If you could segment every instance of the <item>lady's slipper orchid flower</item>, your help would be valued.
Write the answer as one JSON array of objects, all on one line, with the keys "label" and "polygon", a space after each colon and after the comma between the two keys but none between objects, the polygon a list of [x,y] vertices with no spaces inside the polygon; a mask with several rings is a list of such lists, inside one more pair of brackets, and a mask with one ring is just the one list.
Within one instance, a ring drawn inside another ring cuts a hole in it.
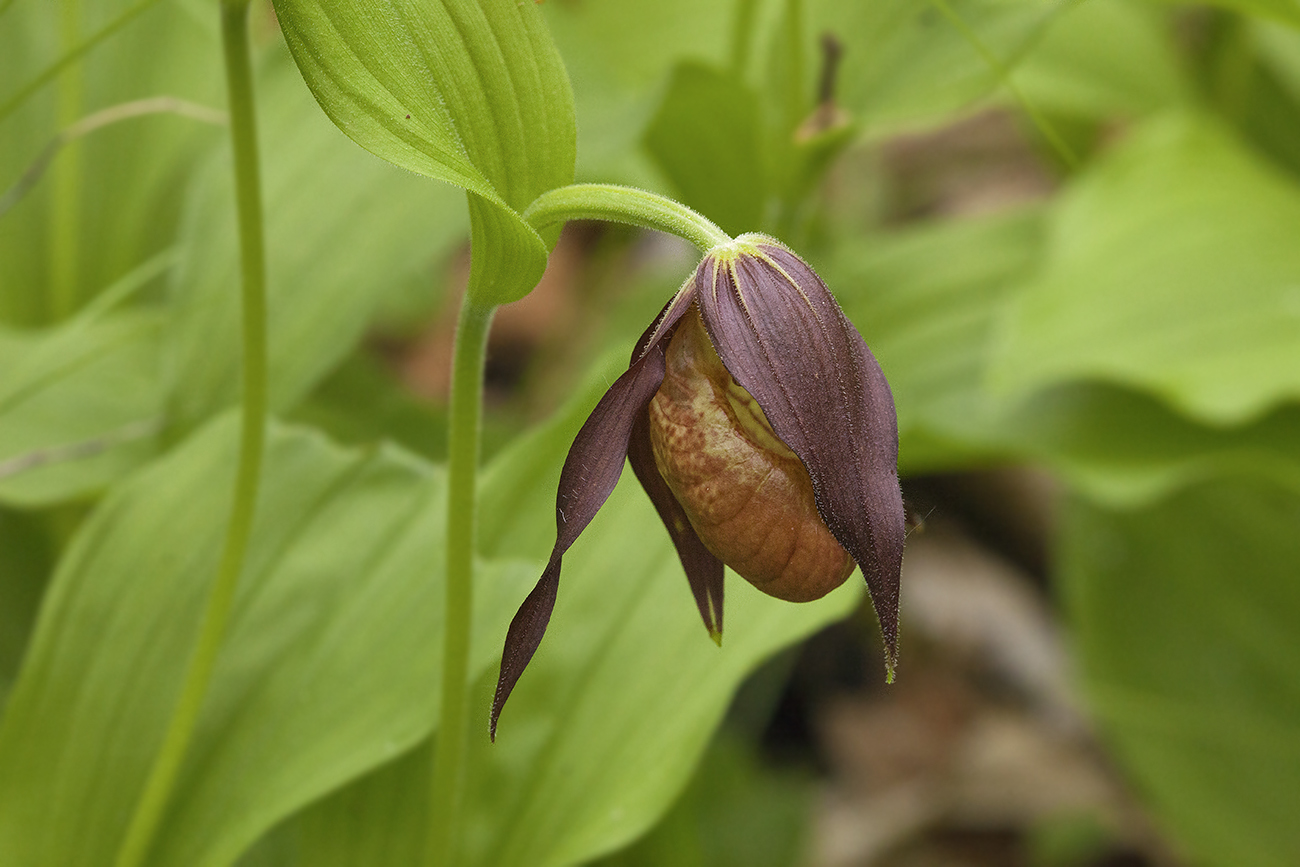
[{"label": "lady's slipper orchid flower", "polygon": [[721,639],[724,563],[765,593],[790,601],[816,600],[845,582],[856,564],[861,567],[881,626],[890,673],[896,662],[900,571],[905,532],[903,506],[897,474],[897,422],[890,389],[877,362],[818,275],[794,253],[766,235],[744,235],[711,251],[639,341],[627,371],[607,391],[577,435],[562,470],[557,497],[557,539],[546,569],[510,624],[491,716],[492,735],[505,701],[539,645],[555,604],[562,557],[613,491],[627,458],[674,542],[704,623],[716,642]]}]

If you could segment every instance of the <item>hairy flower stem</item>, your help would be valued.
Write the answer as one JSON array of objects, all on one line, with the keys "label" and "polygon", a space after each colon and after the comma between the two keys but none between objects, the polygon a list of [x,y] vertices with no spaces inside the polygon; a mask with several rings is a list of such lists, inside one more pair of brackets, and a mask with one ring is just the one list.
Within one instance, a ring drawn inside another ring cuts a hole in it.
[{"label": "hairy flower stem", "polygon": [[241,255],[243,374],[241,443],[232,509],[220,564],[206,604],[198,637],[175,709],[115,862],[116,867],[136,867],[145,860],[169,802],[192,737],[225,634],[251,533],[261,473],[267,412],[267,368],[265,274],[262,213],[251,67],[248,48],[248,0],[222,0],[220,7],[224,56],[228,89]]},{"label": "hairy flower stem", "polygon": [[594,219],[627,224],[656,230],[675,235],[689,241],[703,252],[733,240],[721,228],[697,212],[667,197],[634,188],[615,185],[576,184],[549,191],[541,195],[525,211],[522,217],[536,229],[574,219]]},{"label": "hairy flower stem", "polygon": [[455,338],[449,428],[449,460],[446,551],[446,595],[441,704],[436,739],[432,780],[431,814],[426,860],[429,867],[449,867],[457,863],[458,831],[463,813],[464,768],[468,731],[468,671],[471,636],[473,567],[476,532],[476,491],[487,339],[495,307],[476,305],[468,292],[462,304]]}]

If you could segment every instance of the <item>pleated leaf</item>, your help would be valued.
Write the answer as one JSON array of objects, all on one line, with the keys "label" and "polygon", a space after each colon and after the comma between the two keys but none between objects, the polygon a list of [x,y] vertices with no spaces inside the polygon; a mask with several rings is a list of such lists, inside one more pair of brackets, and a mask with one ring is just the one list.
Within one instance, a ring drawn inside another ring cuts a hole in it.
[{"label": "pleated leaf", "polygon": [[35,330],[0,329],[0,502],[26,507],[45,506],[96,492],[152,456],[162,424],[162,392],[158,360],[162,316],[155,310],[112,308],[157,277],[172,263],[173,257],[165,254],[154,258],[108,289],[82,313],[54,328]]},{"label": "pleated leaf", "polygon": [[279,0],[274,4],[284,34],[302,74],[325,112],[356,143],[403,168],[460,186],[469,193],[475,250],[472,289],[482,303],[503,303],[526,295],[543,272],[549,245],[517,216],[540,192],[572,182],[576,137],[572,97],[565,70],[535,4],[503,0],[445,0],[435,3],[400,0],[380,5],[355,1]]},{"label": "pleated leaf", "polygon": [[[151,864],[225,865],[279,821],[351,779],[395,757],[427,736],[436,713],[439,674],[444,486],[442,472],[395,450],[343,451],[310,434],[277,427],[271,436],[256,529],[225,645],[173,801],[152,852]],[[115,853],[173,707],[225,530],[236,437],[235,420],[227,418],[200,431],[181,448],[118,488],[79,531],[54,577],[0,729],[0,861],[9,864],[101,865]],[[483,566],[473,665],[484,671],[496,652],[515,598],[534,578],[532,565]]]},{"label": "pleated leaf", "polygon": [[1053,219],[1046,262],[1041,276],[1025,288],[1006,320],[998,353],[989,372],[993,386],[1008,395],[1018,395],[1068,380],[1099,380],[1149,391],[1209,424],[1234,424],[1256,418],[1283,401],[1300,395],[1300,187],[1211,121],[1193,116],[1172,116],[1152,121],[1138,130],[1068,192]]},{"label": "pleated leaf", "polygon": [[1127,506],[1155,500],[1191,483],[1229,470],[1263,477],[1300,479],[1300,409],[1287,405],[1250,424],[1228,427],[1199,424],[1150,394],[1116,386],[1071,383],[1010,404],[989,391],[985,382],[998,320],[1015,299],[1018,286],[1031,277],[1041,255],[1046,225],[1041,211],[1036,209],[997,217],[946,222],[844,243],[822,269],[848,314],[868,340],[887,375],[899,410],[901,464],[905,474],[919,474],[1028,458],[1045,462],[1092,498]]},{"label": "pleated leaf", "polygon": [[[61,151],[41,179],[0,223],[0,319],[29,326],[59,320],[159,251],[173,244],[185,184],[178,182],[212,144],[229,137],[227,129],[170,113],[134,118],[102,128]],[[81,80],[81,98],[68,106],[72,116],[60,116],[60,87],[53,82],[35,93],[0,124],[0,187],[9,188],[62,128],[93,113],[132,101],[166,94],[220,111],[225,109],[218,20],[175,2],[156,2],[74,64],[66,75]],[[59,11],[44,4],[0,3],[4,11],[0,32],[0,104],[64,54]],[[86,37],[113,21],[133,5],[132,0],[110,0],[78,5],[80,33]]]},{"label": "pleated leaf", "polygon": [[[351,352],[385,299],[414,281],[435,281],[431,271],[465,235],[463,207],[455,190],[422,183],[351,145],[331,126],[303,88],[286,52],[280,49],[262,66],[258,87],[268,265],[270,381],[272,405],[278,412],[292,407],[334,366]],[[194,173],[178,242],[185,255],[172,280],[173,322],[165,335],[170,412],[181,425],[193,426],[238,401],[240,374],[239,260],[232,171],[225,145]]]},{"label": "pleated leaf", "polygon": [[1173,832],[1191,863],[1225,867],[1281,867],[1300,862],[1300,711],[1300,633],[1300,586],[1295,577],[1300,558],[1300,488],[1228,478],[1195,487],[1153,507],[1133,512],[1110,511],[1075,502],[1060,533],[1060,561],[1089,705],[1124,771],[1137,785],[1161,825]]}]

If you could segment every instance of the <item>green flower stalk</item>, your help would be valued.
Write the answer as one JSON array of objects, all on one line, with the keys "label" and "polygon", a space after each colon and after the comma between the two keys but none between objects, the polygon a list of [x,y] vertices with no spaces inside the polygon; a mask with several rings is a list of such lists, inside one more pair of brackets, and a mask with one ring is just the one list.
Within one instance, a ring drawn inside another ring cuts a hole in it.
[{"label": "green flower stalk", "polygon": [[906,527],[897,471],[897,422],[891,391],[876,360],[818,275],[792,251],[765,235],[744,235],[709,250],[700,265],[639,340],[628,369],[605,393],[575,439],[562,470],[557,497],[557,539],[546,569],[510,624],[490,721],[493,738],[502,708],[541,641],[556,601],[562,558],[611,493],[627,459],[672,538],[706,628],[719,643],[722,631],[724,563],[769,596],[797,602],[817,599],[844,583],[857,565],[861,568],[881,626],[890,678],[897,660],[899,582]]}]

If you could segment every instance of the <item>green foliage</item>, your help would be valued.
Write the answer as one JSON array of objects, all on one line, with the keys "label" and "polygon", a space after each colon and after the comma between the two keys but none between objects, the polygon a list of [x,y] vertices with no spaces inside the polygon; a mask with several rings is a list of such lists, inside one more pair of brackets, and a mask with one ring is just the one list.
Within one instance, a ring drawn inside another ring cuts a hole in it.
[{"label": "green foliage", "polygon": [[[429,272],[464,235],[463,209],[452,190],[436,185],[413,183],[409,175],[371,157],[340,137],[306,93],[287,57],[278,52],[263,67],[260,88],[263,143],[263,175],[268,258],[269,332],[272,407],[279,412],[291,408],[356,345],[384,301],[412,281],[433,279]],[[165,335],[170,410],[177,422],[190,426],[237,401],[239,366],[238,254],[229,156],[225,152],[213,154],[194,174],[179,232],[179,247],[186,253],[171,282],[173,320]]]},{"label": "green foliage", "polygon": [[[948,112],[959,111],[976,99],[987,95],[999,84],[999,76],[968,38],[954,29],[935,3],[904,0],[864,3],[853,0],[808,0],[809,33],[829,32],[844,42],[844,59],[838,100],[875,130],[932,122]],[[1059,0],[962,0],[949,4],[986,48],[1005,63],[1014,64],[1041,38],[1051,20],[1070,5]]]},{"label": "green foliage", "polygon": [[[472,234],[471,300],[480,307],[521,298],[536,284],[558,232],[535,232],[520,216],[538,196],[581,177],[664,188],[734,233],[765,228],[806,250],[878,356],[897,402],[905,474],[1025,462],[1048,468],[1069,492],[1058,567],[1092,712],[1122,768],[1193,863],[1266,866],[1300,861],[1294,819],[1300,762],[1295,523],[1300,519],[1300,13],[1294,0],[1225,0],[1209,11],[1119,0],[956,0],[949,8],[910,0],[769,0],[344,2],[275,0],[287,54],[267,8],[253,6],[269,276],[272,409],[294,424],[273,423],[250,555],[198,729],[146,864],[412,866],[424,855],[442,670],[444,563],[446,510],[447,410],[416,401],[366,343],[377,319],[415,335],[442,302],[447,259]],[[174,707],[230,512],[240,368],[237,229],[225,129],[168,113],[111,124],[63,149],[0,225],[0,864],[104,864],[113,858]],[[794,863],[805,805],[800,784],[755,770],[744,747],[720,740],[687,787],[738,684],[763,660],[861,603],[852,585],[808,606],[780,604],[729,576],[723,649],[701,629],[679,562],[637,484],[627,477],[567,558],[553,624],[489,744],[485,725],[503,633],[554,542],[556,477],[574,433],[667,293],[613,295],[604,284],[637,285],[627,235],[605,237],[610,267],[577,292],[585,336],[562,332],[571,368],[604,357],[559,415],[528,433],[518,421],[539,402],[516,400],[489,422],[479,494],[463,864],[493,865]],[[0,187],[8,189],[61,131],[95,111],[162,94],[224,110],[215,9],[195,0],[0,3]],[[1040,166],[1045,202],[970,218],[937,211],[907,226],[881,206],[881,172],[922,138],[882,151],[878,141],[1013,105],[1012,86],[1079,145],[1080,167]],[[827,30],[844,52],[832,93],[817,93]],[[411,178],[410,171],[466,189],[468,221],[453,189]]]},{"label": "green foliage", "polygon": [[[36,325],[58,320],[150,257],[174,243],[173,226],[190,164],[198,153],[220,140],[220,129],[186,118],[160,114],[109,127],[65,150],[36,189],[3,219],[0,244],[0,318],[15,324]],[[215,17],[191,11],[180,2],[157,3],[92,52],[83,63],[81,96],[63,110],[46,90],[19,104],[12,115],[1,119],[0,184],[7,188],[61,129],[93,111],[145,96],[165,94],[220,108],[222,103]],[[0,100],[6,99],[60,52],[58,18],[46,5],[22,2],[9,9],[0,28]],[[131,3],[87,4],[83,24],[87,31],[106,23]],[[61,190],[60,175],[70,179]]]},{"label": "green foliage", "polygon": [[631,0],[609,0],[600,3],[548,2],[540,5],[572,79],[578,126],[579,175],[585,181],[608,181],[652,185],[655,181],[637,146],[660,98],[668,71],[680,58],[720,64],[724,58],[731,11],[729,3],[692,0],[663,0],[652,5]]},{"label": "green foliage", "polygon": [[824,273],[875,352],[889,378],[899,410],[902,468],[910,473],[926,473],[988,461],[1032,457],[1048,464],[1092,497],[1111,503],[1144,503],[1193,482],[1227,472],[1300,479],[1300,410],[1288,405],[1250,423],[1232,427],[1200,425],[1148,394],[1101,383],[1064,382],[1020,400],[999,399],[988,386],[990,364],[996,356],[998,322],[1018,300],[1021,286],[1038,274],[1049,224],[1041,210],[1026,210],[996,217],[923,227],[877,236],[871,243],[839,246],[827,264]]},{"label": "green foliage", "polygon": [[154,439],[161,426],[162,398],[158,372],[158,350],[162,320],[157,310],[114,310],[116,305],[151,282],[173,264],[174,257],[164,253],[144,263],[70,321],[43,331],[21,331],[0,327],[0,501],[27,506],[47,505],[95,492],[149,458],[155,451]]},{"label": "green foliage", "polygon": [[1275,169],[1262,163],[1214,124],[1191,115],[1153,120],[1081,178],[1059,202],[1042,274],[1025,288],[1008,317],[990,375],[998,390],[1021,393],[1061,379],[1095,378],[1150,390],[1191,415],[1214,424],[1240,423],[1300,393],[1300,248],[1293,243],[1300,224],[1300,189]]},{"label": "green foliage", "polygon": [[54,556],[53,546],[48,530],[36,516],[0,509],[0,706],[1,710],[30,638],[30,630]]},{"label": "green foliage", "polygon": [[[346,453],[309,434],[283,430],[269,444],[258,528],[234,617],[193,748],[155,854],[155,863],[224,864],[280,818],[369,767],[392,756],[427,733],[437,648],[426,639],[440,615],[436,581],[441,474],[394,452]],[[96,864],[115,848],[177,693],[209,578],[214,571],[227,509],[236,428],[227,420],[217,422],[114,492],[79,531],[52,582],[0,731],[0,851],[10,863]],[[491,658],[492,630],[484,629],[480,655]]]},{"label": "green foliage", "polygon": [[761,225],[765,203],[766,183],[759,102],[757,97],[738,77],[700,64],[690,63],[674,67],[664,99],[646,130],[645,145],[684,203],[706,214],[730,235],[737,235]]},{"label": "green foliage", "polygon": [[1016,80],[1033,103],[1054,113],[1097,120],[1140,117],[1189,102],[1192,97],[1175,48],[1167,37],[1167,18],[1154,7],[1115,0],[1088,0],[1065,11],[1016,70]]},{"label": "green foliage", "polygon": [[801,862],[806,851],[808,824],[812,807],[807,786],[796,774],[774,772],[764,768],[752,751],[739,737],[723,732],[706,753],[696,776],[668,816],[651,833],[630,848],[597,862],[597,867],[653,867],[670,864],[680,867],[793,867]]},{"label": "green foliage", "polygon": [[535,285],[545,266],[548,245],[517,215],[540,193],[572,181],[576,146],[571,95],[565,69],[534,4],[499,0],[437,4],[402,2],[381,10],[368,3],[322,4],[305,0],[279,0],[277,15],[299,67],[321,106],[336,124],[363,147],[399,166],[458,186],[470,193],[470,213],[479,254],[474,261],[473,289],[480,304],[494,304],[517,300]]},{"label": "green foliage", "polygon": [[1300,554],[1300,499],[1295,488],[1259,482],[1222,481],[1191,488],[1153,507],[1134,513],[1111,512],[1075,502],[1066,523],[1060,559],[1092,708],[1165,824],[1182,839],[1199,863],[1281,867],[1300,858],[1300,836],[1294,818],[1300,807],[1295,768],[1300,764],[1300,685],[1296,680],[1300,651],[1295,625],[1300,617],[1300,587],[1295,580]]}]

